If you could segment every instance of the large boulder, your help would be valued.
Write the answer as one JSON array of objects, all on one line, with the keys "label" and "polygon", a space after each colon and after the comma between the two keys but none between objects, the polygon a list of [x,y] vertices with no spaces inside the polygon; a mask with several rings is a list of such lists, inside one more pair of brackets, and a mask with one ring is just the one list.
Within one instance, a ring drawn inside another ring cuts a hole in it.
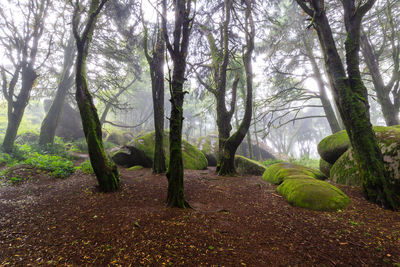
[{"label": "large boulder", "polygon": [[280,194],[286,198],[288,202],[294,206],[313,210],[326,211],[334,211],[345,208],[350,202],[350,200],[341,190],[326,182],[311,178],[293,178],[291,179],[286,179],[277,189]]},{"label": "large boulder", "polygon": [[276,163],[271,165],[267,167],[262,176],[263,179],[269,182],[277,185],[282,183],[287,177],[295,175],[306,175],[316,179],[323,180],[327,178],[325,175],[318,170],[313,169],[300,165],[293,163],[285,162]]},{"label": "large boulder", "polygon": [[129,168],[133,166],[135,166],[139,165],[147,168],[151,168],[152,166],[152,158],[149,158],[145,153],[145,152],[132,146],[124,146],[112,155],[112,158],[114,162],[118,165]]},{"label": "large boulder", "polygon": [[[200,150],[186,141],[182,139],[182,150],[183,164],[185,169],[190,169],[199,170],[206,169],[208,164],[207,158],[205,156]],[[151,132],[135,139],[129,143],[129,146],[132,146],[144,152],[148,158],[154,159],[155,132]],[[165,133],[163,141],[164,147],[164,151],[166,158],[166,164],[170,163],[169,162],[169,139],[167,133]],[[137,165],[144,165],[140,164],[134,164]]]},{"label": "large boulder", "polygon": [[[70,140],[76,140],[85,137],[84,134],[81,119],[80,113],[69,105],[66,101],[64,104],[61,118],[56,129],[56,136],[62,137],[63,139]],[[51,100],[44,100],[44,108],[47,113],[50,108]]]},{"label": "large boulder", "polygon": [[132,139],[130,135],[123,133],[115,131],[110,131],[112,132],[108,133],[105,139],[105,141],[115,144],[120,145],[124,145],[128,143]]},{"label": "large boulder", "polygon": [[[383,157],[386,169],[388,170],[390,179],[389,183],[395,190],[396,194],[400,195],[400,128],[396,126],[388,127],[384,127],[375,127],[374,128]],[[357,164],[354,157],[354,152],[351,148],[343,154],[333,165],[330,172],[330,176],[333,182],[349,185],[358,186],[362,184],[362,182]]]},{"label": "large boulder", "polygon": [[235,162],[234,160],[236,170],[239,174],[244,175],[254,175],[261,176],[267,168],[258,162],[239,155],[235,155]]},{"label": "large boulder", "polygon": [[319,162],[319,170],[328,177],[330,177],[330,171],[332,167],[332,164],[326,161],[321,158]]},{"label": "large boulder", "polygon": [[317,148],[319,154],[323,160],[331,164],[335,163],[338,158],[345,152],[347,151],[350,146],[350,142],[347,134],[345,130],[341,131],[326,137],[320,141]]}]

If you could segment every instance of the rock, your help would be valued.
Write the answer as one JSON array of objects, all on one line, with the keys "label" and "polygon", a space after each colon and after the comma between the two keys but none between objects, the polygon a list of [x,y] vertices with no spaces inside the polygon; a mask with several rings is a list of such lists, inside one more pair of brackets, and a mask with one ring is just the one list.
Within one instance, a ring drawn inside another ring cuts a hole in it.
[{"label": "rock", "polygon": [[14,143],[22,145],[23,144],[37,144],[39,140],[39,134],[36,132],[25,132],[18,135],[17,136]]},{"label": "rock", "polygon": [[112,158],[114,162],[118,165],[123,166],[129,168],[133,166],[140,165],[146,168],[151,168],[152,166],[152,159],[147,156],[143,151],[132,146],[124,146],[119,150],[112,155]]},{"label": "rock", "polygon": [[105,139],[105,141],[113,143],[119,145],[124,145],[126,144],[132,139],[130,135],[125,135],[125,134],[114,131],[113,131],[109,133]]},{"label": "rock", "polygon": [[144,168],[142,167],[144,166],[136,165],[131,167],[127,170],[132,171],[136,171]]},{"label": "rock", "polygon": [[349,147],[350,149],[350,141],[347,134],[345,130],[341,131],[326,137],[319,142],[317,149],[318,147],[318,152],[322,159],[331,164],[335,163],[338,158],[345,152],[346,152]]},{"label": "rock", "polygon": [[266,167],[262,165],[262,164],[258,162],[239,155],[235,155],[235,167],[237,172],[242,175],[254,175],[261,176],[264,172],[266,169]]},{"label": "rock", "polygon": [[332,164],[330,164],[330,163],[326,161],[321,158],[319,162],[319,170],[328,177],[330,177],[330,170],[332,166]]},{"label": "rock", "polygon": [[[376,126],[374,129],[383,155],[385,166],[389,173],[390,185],[395,189],[395,193],[400,196],[400,128],[397,126],[386,127],[380,126]],[[355,186],[359,186],[363,183],[354,157],[354,153],[352,149],[347,150],[333,165],[330,171],[331,180],[336,183]]]},{"label": "rock", "polygon": [[[182,150],[183,164],[185,169],[203,170],[207,168],[208,163],[207,159],[203,153],[197,148],[186,141],[182,139]],[[153,159],[154,155],[155,132],[151,132],[135,139],[128,144],[144,152],[148,158]],[[169,160],[169,139],[165,133],[163,141],[164,147],[164,151],[166,158],[166,163],[168,166]],[[137,165],[142,165],[140,164],[134,164]]]},{"label": "rock", "polygon": [[205,151],[202,151],[204,154],[208,162],[208,166],[213,167],[217,166],[217,160],[215,155],[213,154],[208,154],[203,152]]},{"label": "rock", "polygon": [[263,173],[262,178],[267,181],[274,184],[281,184],[287,177],[295,175],[306,175],[316,179],[323,180],[327,178],[325,175],[318,170],[312,169],[307,167],[292,163],[286,162],[282,162],[273,164],[266,168],[265,172]]},{"label": "rock", "polygon": [[[63,109],[61,120],[60,120],[56,129],[56,136],[61,137],[66,140],[76,140],[80,138],[85,138],[84,134],[81,121],[80,113],[73,108],[65,101]],[[48,112],[51,104],[51,100],[45,100],[44,105],[45,111]]]},{"label": "rock", "polygon": [[345,208],[350,203],[350,199],[339,189],[329,183],[315,179],[306,179],[298,178],[296,179],[286,179],[277,189],[280,194],[286,198],[288,202],[294,206],[313,210],[324,211],[334,211]]}]

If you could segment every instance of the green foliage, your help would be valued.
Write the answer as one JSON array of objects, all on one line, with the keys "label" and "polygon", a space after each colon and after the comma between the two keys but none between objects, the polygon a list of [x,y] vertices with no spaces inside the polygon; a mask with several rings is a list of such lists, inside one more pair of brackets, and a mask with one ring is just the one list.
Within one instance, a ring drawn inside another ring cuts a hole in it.
[{"label": "green foliage", "polygon": [[333,211],[342,209],[350,203],[350,200],[341,190],[326,182],[314,179],[303,179],[300,178],[296,179],[286,179],[277,189],[280,194],[281,194],[294,206],[315,210],[324,211]]},{"label": "green foliage", "polygon": [[67,177],[75,172],[75,169],[72,161],[67,160],[59,156],[51,155],[43,155],[36,152],[32,152],[29,156],[24,162],[29,165],[35,168],[41,169],[49,172],[51,176],[63,178]]},{"label": "green foliage", "polygon": [[77,167],[76,168],[76,169],[81,171],[86,174],[94,174],[94,171],[90,162],[90,160],[86,160],[84,161]]},{"label": "green foliage", "polygon": [[14,165],[17,161],[8,154],[6,153],[0,153],[0,165],[4,165],[2,164],[9,165]]}]

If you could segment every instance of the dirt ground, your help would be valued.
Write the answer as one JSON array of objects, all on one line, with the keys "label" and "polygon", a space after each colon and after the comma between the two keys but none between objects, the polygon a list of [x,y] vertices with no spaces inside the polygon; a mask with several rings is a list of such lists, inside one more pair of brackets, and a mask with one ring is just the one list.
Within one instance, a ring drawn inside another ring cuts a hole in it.
[{"label": "dirt ground", "polygon": [[364,200],[359,188],[339,186],[353,201],[345,210],[337,212],[318,212],[292,207],[276,191],[276,186],[266,183],[259,177],[216,177],[214,168],[204,171],[185,171],[185,196],[194,209],[183,210],[167,208],[164,202],[166,198],[167,182],[164,175],[152,175],[150,168],[132,172],[122,169],[122,189],[116,193],[103,194],[96,191],[96,181],[94,176],[77,173],[65,180],[48,178],[44,173],[31,174],[31,180],[16,186],[1,186],[0,191],[0,266],[56,265],[125,266],[157,266],[161,265],[190,266],[208,265],[219,266],[365,266],[400,266],[400,213],[385,210]]}]

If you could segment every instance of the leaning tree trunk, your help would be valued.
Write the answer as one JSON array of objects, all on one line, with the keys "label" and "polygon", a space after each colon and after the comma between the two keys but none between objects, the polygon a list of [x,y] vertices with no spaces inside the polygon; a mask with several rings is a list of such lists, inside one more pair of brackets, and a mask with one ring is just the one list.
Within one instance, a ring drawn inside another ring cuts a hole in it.
[{"label": "leaning tree trunk", "polygon": [[98,181],[100,190],[104,192],[112,192],[119,189],[119,174],[116,166],[107,156],[104,150],[102,138],[102,130],[98,114],[88,87],[86,77],[86,61],[90,44],[98,15],[101,9],[107,0],[103,0],[100,4],[98,0],[92,0],[90,6],[88,19],[81,37],[78,32],[77,17],[77,7],[75,7],[74,20],[74,35],[76,40],[77,46],[76,75],[76,99],[81,115],[83,128],[88,146],[90,161]]},{"label": "leaning tree trunk", "polygon": [[6,134],[5,134],[2,146],[4,151],[7,153],[12,153],[14,144],[21,121],[24,114],[25,109],[28,104],[30,98],[30,94],[34,83],[38,76],[30,65],[22,67],[21,77],[22,81],[21,90],[17,96],[15,102],[12,95],[7,99],[8,111],[8,120]]},{"label": "leaning tree trunk", "polygon": [[234,157],[237,149],[243,140],[247,133],[251,124],[253,96],[252,79],[253,74],[252,69],[251,57],[254,49],[254,34],[255,30],[252,15],[252,9],[250,0],[245,0],[246,8],[245,14],[246,18],[245,21],[246,29],[246,50],[243,56],[243,61],[245,69],[246,75],[247,96],[246,101],[244,118],[243,118],[242,122],[236,132],[230,137],[226,141],[224,145],[223,152],[223,157],[221,160],[220,167],[218,173],[220,175],[232,175],[236,174],[234,163]]},{"label": "leaning tree trunk", "polygon": [[312,2],[310,7],[303,1],[297,0],[297,2],[309,16],[313,16],[313,22],[318,34],[319,39],[324,53],[324,57],[327,68],[328,75],[334,90],[334,96],[347,131],[350,141],[355,153],[355,157],[363,182],[363,190],[368,200],[396,210],[399,204],[396,200],[393,191],[388,182],[388,174],[385,169],[382,154],[377,142],[369,117],[369,107],[367,91],[362,81],[359,66],[360,30],[362,18],[365,14],[372,6],[375,1],[370,0],[356,9],[354,1],[343,1],[344,13],[347,36],[345,43],[345,47],[347,68],[347,75],[338,53],[336,47],[326,13],[323,1]]},{"label": "leaning tree trunk", "polygon": [[372,47],[364,32],[361,36],[361,42],[362,52],[369,70],[378,100],[381,107],[383,116],[385,120],[386,125],[389,126],[396,125],[400,124],[399,116],[398,115],[399,111],[392,102],[390,98],[390,94],[391,88],[387,88],[384,83],[379,67],[378,59],[376,57]]},{"label": "leaning tree trunk", "polygon": [[74,61],[72,56],[74,53],[74,39],[71,33],[71,37],[64,52],[64,64],[56,95],[42,123],[40,132],[39,141],[39,146],[45,146],[48,144],[53,144],[55,136],[57,126],[62,117],[62,113],[65,100],[67,94],[69,90],[73,84],[73,74],[70,73],[71,68],[73,67]]}]

